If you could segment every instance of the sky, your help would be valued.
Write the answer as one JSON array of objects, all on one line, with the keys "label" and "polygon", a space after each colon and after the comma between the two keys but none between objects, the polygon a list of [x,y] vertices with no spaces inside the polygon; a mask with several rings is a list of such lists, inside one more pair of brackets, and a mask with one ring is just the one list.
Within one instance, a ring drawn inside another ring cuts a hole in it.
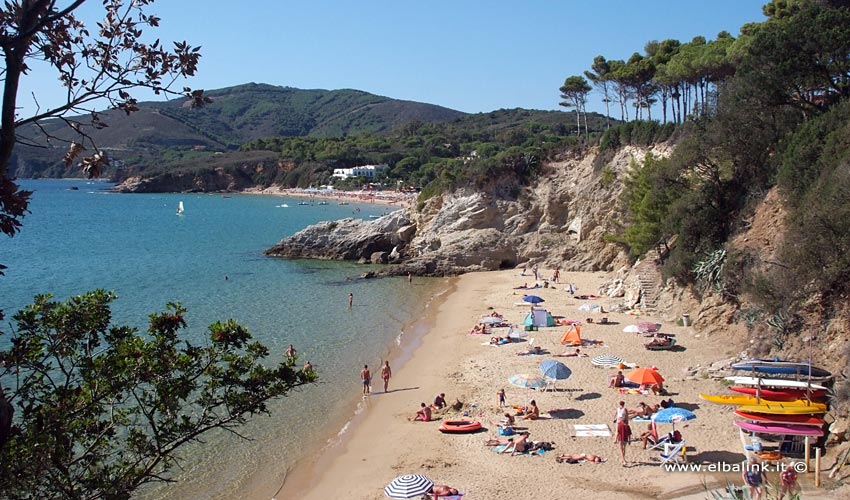
[{"label": "sky", "polygon": [[[255,0],[240,2],[217,0],[157,0],[148,11],[162,18],[160,27],[149,32],[151,39],[187,41],[203,50],[198,75],[185,83],[192,88],[213,89],[251,82],[310,89],[356,89],[393,98],[425,102],[467,112],[485,112],[503,108],[558,109],[559,89],[566,77],[587,71],[596,55],[625,60],[634,52],[642,52],[646,41],[673,38],[685,42],[700,34],[711,40],[723,29],[736,37],[742,24],[765,20],[760,8],[767,0],[528,0],[524,1],[432,0],[427,2],[316,0],[301,2],[282,0]],[[33,112],[33,92],[43,107],[63,97],[56,75],[36,66],[24,81],[19,97],[22,114]],[[96,22],[101,1],[90,0],[79,13],[82,21]],[[604,111],[599,96],[590,96],[589,111]],[[153,95],[139,94],[139,100],[154,100]]]}]

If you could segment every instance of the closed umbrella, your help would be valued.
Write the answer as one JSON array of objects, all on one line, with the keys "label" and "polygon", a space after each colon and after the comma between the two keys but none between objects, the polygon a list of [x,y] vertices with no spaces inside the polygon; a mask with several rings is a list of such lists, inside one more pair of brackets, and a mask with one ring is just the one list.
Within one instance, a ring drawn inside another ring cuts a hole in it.
[{"label": "closed umbrella", "polygon": [[642,367],[625,374],[625,378],[630,381],[642,385],[650,385],[659,384],[665,380],[658,371],[651,369]]},{"label": "closed umbrella", "polygon": [[536,304],[541,303],[545,301],[544,299],[538,296],[534,295],[524,295],[522,299],[524,301],[531,304]]},{"label": "closed umbrella", "polygon": [[623,330],[624,333],[639,333],[640,329],[638,325],[627,325]]},{"label": "closed umbrella", "polygon": [[520,387],[529,388],[540,388],[545,386],[546,382],[544,378],[540,377],[533,376],[526,374],[516,374],[508,378],[509,383],[516,386]]},{"label": "closed umbrella", "polygon": [[616,356],[610,355],[601,355],[595,357],[591,359],[591,363],[596,366],[605,366],[609,367],[618,366],[619,364],[624,362],[624,360]]},{"label": "closed umbrella", "polygon": [[539,365],[542,373],[546,377],[558,380],[563,380],[570,377],[572,373],[570,369],[560,361],[554,360],[545,360]]},{"label": "closed umbrella", "polygon": [[423,475],[417,474],[407,474],[395,478],[389,485],[385,487],[384,491],[387,497],[399,499],[408,499],[420,497],[430,491],[434,485],[433,481]]}]

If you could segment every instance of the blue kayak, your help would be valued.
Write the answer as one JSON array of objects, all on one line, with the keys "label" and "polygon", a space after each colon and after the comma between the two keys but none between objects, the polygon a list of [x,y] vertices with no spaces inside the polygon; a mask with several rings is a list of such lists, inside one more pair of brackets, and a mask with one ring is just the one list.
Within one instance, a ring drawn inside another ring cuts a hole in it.
[{"label": "blue kayak", "polygon": [[785,361],[777,360],[748,359],[732,365],[732,369],[743,371],[752,371],[771,374],[780,374],[819,377],[829,377],[833,374],[827,370],[813,366],[806,362]]}]

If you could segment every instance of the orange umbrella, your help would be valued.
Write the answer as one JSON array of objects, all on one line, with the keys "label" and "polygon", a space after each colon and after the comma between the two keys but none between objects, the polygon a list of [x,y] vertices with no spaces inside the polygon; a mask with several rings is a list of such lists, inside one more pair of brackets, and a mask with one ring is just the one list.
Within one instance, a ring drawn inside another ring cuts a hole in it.
[{"label": "orange umbrella", "polygon": [[664,381],[664,379],[658,371],[647,368],[638,368],[626,374],[625,373],[625,378],[630,381],[642,385],[651,385],[660,383]]}]

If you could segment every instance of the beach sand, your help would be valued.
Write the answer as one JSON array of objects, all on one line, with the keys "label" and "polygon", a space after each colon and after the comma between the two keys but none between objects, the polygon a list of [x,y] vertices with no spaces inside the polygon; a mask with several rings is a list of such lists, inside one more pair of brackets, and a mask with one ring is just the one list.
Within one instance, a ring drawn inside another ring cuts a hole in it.
[{"label": "beach sand", "polygon": [[416,199],[416,193],[401,193],[394,191],[347,191],[337,190],[333,191],[315,190],[310,191],[296,188],[283,188],[276,185],[266,188],[251,187],[240,192],[244,194],[265,195],[276,196],[353,203],[384,205],[396,207],[411,206]]},{"label": "beach sand", "polygon": [[[641,345],[650,340],[622,329],[639,321],[661,321],[655,317],[624,314],[579,312],[578,306],[588,301],[574,299],[564,289],[567,282],[578,286],[578,294],[594,294],[608,276],[604,273],[562,273],[558,287],[531,291],[545,299],[544,306],[556,316],[583,321],[582,338],[602,341],[602,346],[582,348],[590,357],[556,357],[572,369],[572,377],[558,383],[559,391],[534,391],[511,386],[507,377],[517,373],[540,374],[538,363],[553,356],[516,356],[528,343],[522,342],[499,347],[481,345],[489,337],[468,335],[472,326],[494,309],[512,323],[519,325],[530,307],[517,305],[525,291],[512,288],[534,279],[513,270],[470,274],[451,279],[451,289],[434,308],[431,327],[408,361],[396,368],[386,395],[376,375],[373,395],[365,399],[365,411],[338,443],[325,449],[322,456],[295,469],[276,498],[371,500],[385,498],[383,489],[394,477],[408,473],[422,473],[439,484],[450,484],[465,493],[467,499],[539,500],[569,497],[656,498],[705,497],[702,481],[717,485],[727,479],[740,485],[740,473],[708,475],[697,473],[664,471],[657,460],[659,453],[643,450],[639,441],[627,448],[628,467],[621,466],[618,448],[611,437],[576,437],[572,424],[607,424],[613,432],[616,404],[623,399],[631,409],[640,401],[657,404],[661,397],[621,394],[607,385],[615,370],[591,366],[591,357],[608,353],[645,367],[655,366],[665,377],[672,399],[697,413],[698,419],[676,425],[686,439],[689,463],[740,462],[744,459],[731,408],[699,400],[698,393],[728,393],[717,380],[685,380],[685,367],[710,363],[735,353],[725,339],[705,338],[692,329],[665,322],[661,331],[674,334],[684,351],[650,352]],[[532,440],[553,441],[556,449],[541,456],[497,454],[483,443],[496,435],[496,424],[506,410],[498,405],[497,390],[505,388],[508,404],[524,404],[535,398],[542,413],[542,419],[516,423],[529,429]],[[440,434],[437,422],[409,422],[421,402],[429,403],[442,391],[448,402],[464,401],[464,410],[483,423],[487,431],[463,435]],[[528,333],[535,343],[555,355],[565,351],[559,341],[566,327],[554,327]],[[593,453],[608,458],[607,463],[558,464],[554,457],[561,453]],[[631,422],[634,436],[645,430],[647,423]],[[606,307],[619,299],[602,298],[594,301]],[[264,491],[250,496],[267,500],[273,492]],[[659,433],[673,430],[669,424],[659,424]],[[613,323],[598,325],[603,315]],[[496,329],[496,334],[506,334],[506,329]]]}]

